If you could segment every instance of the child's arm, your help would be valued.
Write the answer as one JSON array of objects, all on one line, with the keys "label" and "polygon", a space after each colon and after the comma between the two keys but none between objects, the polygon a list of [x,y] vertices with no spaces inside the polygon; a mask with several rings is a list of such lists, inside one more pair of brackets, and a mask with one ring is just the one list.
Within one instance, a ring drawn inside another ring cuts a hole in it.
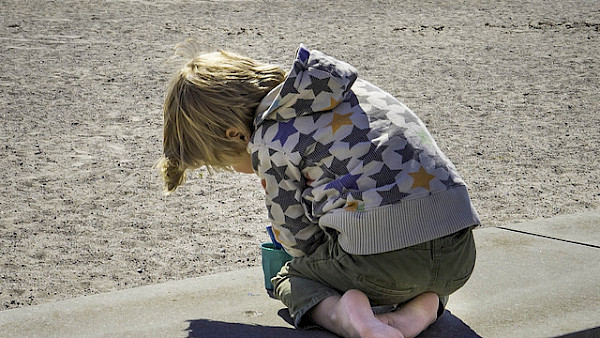
[{"label": "child's arm", "polygon": [[311,222],[306,215],[306,209],[302,202],[302,194],[303,188],[302,175],[297,165],[283,157],[272,157],[267,147],[260,147],[253,154],[256,169],[266,192],[266,204],[269,216],[273,226],[273,231],[278,242],[293,256],[301,256],[311,253],[317,246],[323,242],[325,235],[317,223]]}]

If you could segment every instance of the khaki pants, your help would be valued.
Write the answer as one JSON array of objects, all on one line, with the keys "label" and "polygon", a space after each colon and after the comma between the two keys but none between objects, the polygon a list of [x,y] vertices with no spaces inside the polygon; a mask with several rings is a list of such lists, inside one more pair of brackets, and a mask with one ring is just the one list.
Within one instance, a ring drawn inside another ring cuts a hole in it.
[{"label": "khaki pants", "polygon": [[440,310],[437,315],[442,313],[448,296],[464,285],[469,278],[474,268],[476,252],[471,227],[450,235],[396,251],[372,255],[350,255],[340,248],[335,235],[315,250],[310,256],[295,258],[286,264],[272,281],[274,288],[274,296],[279,299],[288,307],[297,328],[306,328],[312,325],[305,314],[322,300],[330,296],[339,295],[350,289],[358,289],[365,293],[373,306],[395,305],[404,303],[425,292],[434,292],[440,296]]}]

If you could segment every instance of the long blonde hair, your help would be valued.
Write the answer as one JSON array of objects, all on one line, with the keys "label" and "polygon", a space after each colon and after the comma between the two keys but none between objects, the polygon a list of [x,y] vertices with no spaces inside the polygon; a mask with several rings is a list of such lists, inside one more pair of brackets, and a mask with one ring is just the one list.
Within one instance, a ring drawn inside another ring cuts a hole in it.
[{"label": "long blonde hair", "polygon": [[[278,66],[262,63],[240,55],[221,50],[217,52],[199,55],[193,58],[175,74],[169,85],[163,107],[164,121],[163,157],[159,161],[157,166],[163,178],[166,192],[173,192],[180,185],[184,183],[186,170],[206,166],[209,170],[230,169],[227,159],[246,153],[246,143],[226,136],[226,130],[233,127],[240,131],[251,134],[256,108],[267,93],[284,80],[285,72]],[[189,45],[180,45],[179,48],[189,48]]]}]

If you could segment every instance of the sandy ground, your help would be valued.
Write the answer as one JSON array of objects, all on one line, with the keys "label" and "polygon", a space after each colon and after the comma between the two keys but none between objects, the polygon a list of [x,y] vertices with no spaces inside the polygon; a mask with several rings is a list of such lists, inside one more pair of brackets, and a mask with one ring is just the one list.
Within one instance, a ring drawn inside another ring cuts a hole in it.
[{"label": "sandy ground", "polygon": [[1,310],[259,265],[258,243],[268,240],[264,228],[268,224],[261,189],[255,177],[227,173],[210,176],[201,171],[191,174],[188,184],[169,197],[162,196],[161,183],[152,166],[161,153],[162,133],[161,106],[166,83],[175,66],[166,62],[175,44],[189,37],[197,38],[207,50],[225,48],[288,67],[300,42],[350,62],[358,68],[362,76],[396,95],[423,118],[442,149],[453,160],[466,181],[486,227],[600,207],[600,128],[599,95],[600,3],[596,0],[566,1],[434,1],[328,2],[316,1],[82,1],[0,0],[0,143],[2,195],[0,199],[0,298]]}]

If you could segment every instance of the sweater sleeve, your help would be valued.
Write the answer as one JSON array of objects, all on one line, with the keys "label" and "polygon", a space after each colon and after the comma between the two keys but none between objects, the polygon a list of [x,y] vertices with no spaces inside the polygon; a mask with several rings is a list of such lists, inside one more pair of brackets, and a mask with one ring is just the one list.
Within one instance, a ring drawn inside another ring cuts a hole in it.
[{"label": "sweater sleeve", "polygon": [[276,238],[291,256],[299,257],[310,254],[325,240],[325,234],[318,224],[310,221],[306,215],[306,207],[303,202],[302,194],[304,183],[304,179],[298,166],[283,152],[270,149],[266,146],[262,146],[254,150],[253,160],[256,171],[266,192],[266,205]]}]

